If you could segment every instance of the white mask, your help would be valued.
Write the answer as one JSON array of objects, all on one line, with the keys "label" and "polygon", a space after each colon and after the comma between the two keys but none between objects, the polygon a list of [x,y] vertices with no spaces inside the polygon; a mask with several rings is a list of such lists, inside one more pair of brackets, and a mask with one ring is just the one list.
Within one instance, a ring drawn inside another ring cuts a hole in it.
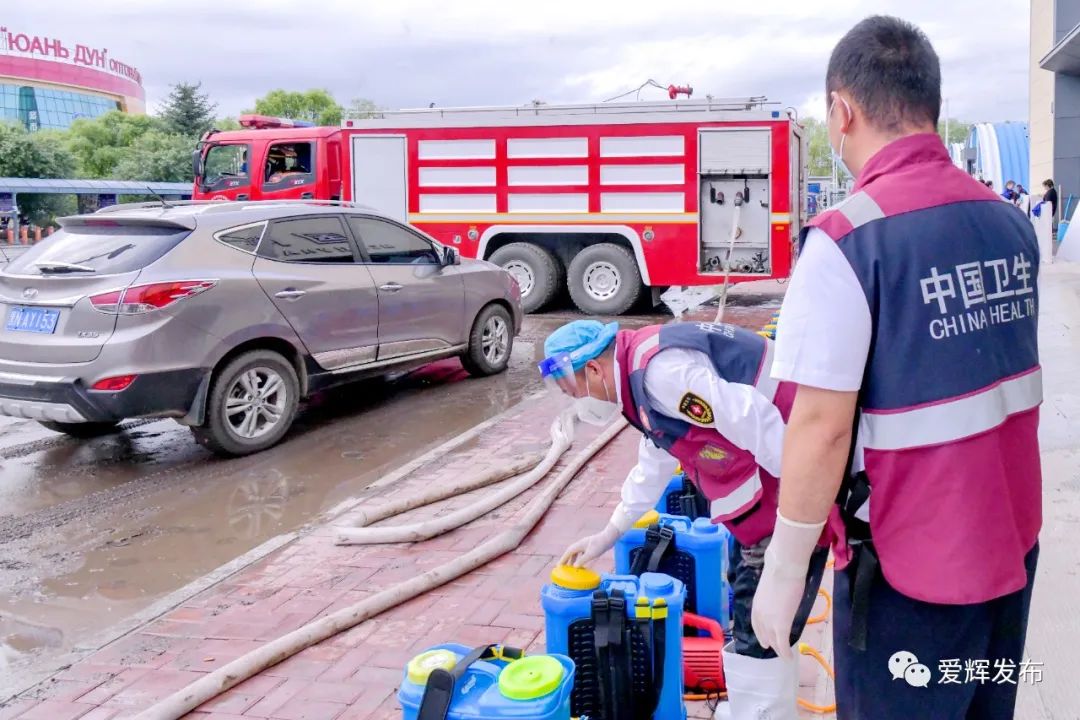
[{"label": "white mask", "polygon": [[[846,137],[846,133],[841,132],[841,138],[839,150],[834,149],[829,140],[830,150],[836,162],[848,176],[855,178],[854,174],[850,171],[843,159],[843,153]],[[850,105],[844,99],[837,96],[844,105],[850,117],[851,111]],[[835,99],[829,108],[826,120],[827,122],[836,104]]]},{"label": "white mask", "polygon": [[[588,377],[586,374],[586,387],[587,393],[585,397],[576,399],[575,404],[578,419],[582,422],[596,426],[606,426],[615,418],[619,411],[619,406],[614,402],[592,397],[588,392]],[[606,397],[609,393],[606,385],[606,381],[602,380]]]}]

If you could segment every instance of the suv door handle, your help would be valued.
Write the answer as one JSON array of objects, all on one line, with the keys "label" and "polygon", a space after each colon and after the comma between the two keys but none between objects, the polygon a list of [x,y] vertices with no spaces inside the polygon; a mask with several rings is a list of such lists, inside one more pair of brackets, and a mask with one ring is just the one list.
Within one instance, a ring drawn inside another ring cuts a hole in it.
[{"label": "suv door handle", "polygon": [[306,295],[306,291],[295,289],[286,289],[275,293],[275,297],[285,299],[294,300]]},{"label": "suv door handle", "polygon": [[395,282],[392,282],[379,286],[379,290],[387,292],[396,292],[402,289],[404,286]]}]

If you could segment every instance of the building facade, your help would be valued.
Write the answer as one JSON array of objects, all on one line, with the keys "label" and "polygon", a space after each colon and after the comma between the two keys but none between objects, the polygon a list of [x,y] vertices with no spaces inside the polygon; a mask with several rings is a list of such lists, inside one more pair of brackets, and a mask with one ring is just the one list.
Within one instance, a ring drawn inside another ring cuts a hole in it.
[{"label": "building facade", "polygon": [[48,36],[34,35],[0,26],[0,121],[19,123],[31,131],[42,129],[66,129],[77,118],[94,118],[112,110],[140,114],[145,112],[145,98],[141,76],[136,68],[109,56],[107,49],[67,43]]},{"label": "building facade", "polygon": [[1060,210],[1069,195],[1080,195],[1080,3],[1075,0],[1031,0],[1030,47],[1031,52],[1029,106],[1030,156],[1030,175],[1033,193],[1041,193],[1041,182],[1048,178],[1053,179],[1059,188]]}]

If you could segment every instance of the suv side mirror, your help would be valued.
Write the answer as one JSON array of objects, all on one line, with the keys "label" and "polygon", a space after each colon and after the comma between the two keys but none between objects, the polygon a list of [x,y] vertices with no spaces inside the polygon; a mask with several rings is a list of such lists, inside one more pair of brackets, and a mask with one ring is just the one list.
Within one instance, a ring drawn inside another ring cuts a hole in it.
[{"label": "suv side mirror", "polygon": [[459,252],[453,247],[444,246],[442,249],[442,266],[460,265],[461,261]]}]

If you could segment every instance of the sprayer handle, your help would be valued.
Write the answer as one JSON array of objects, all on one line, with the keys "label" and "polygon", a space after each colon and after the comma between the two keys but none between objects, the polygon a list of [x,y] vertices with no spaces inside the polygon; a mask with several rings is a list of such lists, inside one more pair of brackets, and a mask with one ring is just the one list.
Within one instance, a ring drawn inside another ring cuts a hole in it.
[{"label": "sprayer handle", "polygon": [[684,611],[683,616],[683,626],[708,632],[711,638],[722,641],[725,639],[724,631],[719,623],[715,620]]}]

